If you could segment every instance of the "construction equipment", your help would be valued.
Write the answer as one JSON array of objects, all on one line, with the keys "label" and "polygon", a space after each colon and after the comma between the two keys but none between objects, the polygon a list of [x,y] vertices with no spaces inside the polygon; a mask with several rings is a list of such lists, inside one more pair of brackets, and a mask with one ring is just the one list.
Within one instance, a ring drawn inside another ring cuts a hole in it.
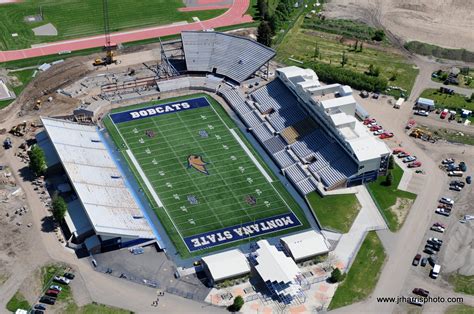
[{"label": "construction equipment", "polygon": [[419,128],[415,128],[410,134],[410,136],[417,138],[419,138],[423,140],[430,140],[432,137],[432,133]]},{"label": "construction equipment", "polygon": [[40,109],[42,105],[42,102],[39,98],[36,102],[35,107],[34,105],[34,110],[38,110]]},{"label": "construction equipment", "polygon": [[96,66],[109,65],[113,63],[116,63],[117,61],[114,55],[114,51],[117,47],[117,45],[111,43],[110,34],[109,18],[108,11],[108,2],[107,0],[103,0],[103,12],[104,26],[104,30],[105,42],[104,51],[106,51],[106,55],[105,57],[101,59],[99,58],[94,61],[93,65]]},{"label": "construction equipment", "polygon": [[24,122],[20,123],[19,124],[12,127],[10,131],[10,132],[12,135],[20,137],[25,135],[27,127],[27,124],[25,120]]}]

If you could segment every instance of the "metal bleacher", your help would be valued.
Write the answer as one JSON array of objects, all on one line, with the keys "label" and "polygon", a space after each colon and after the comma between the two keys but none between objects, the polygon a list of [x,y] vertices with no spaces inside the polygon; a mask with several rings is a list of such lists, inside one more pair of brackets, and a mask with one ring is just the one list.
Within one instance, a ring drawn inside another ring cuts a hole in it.
[{"label": "metal bleacher", "polygon": [[[348,178],[357,173],[357,165],[340,145],[324,132],[314,120],[299,107],[297,99],[279,79],[275,80],[251,93],[249,99],[231,87],[220,88],[220,93],[238,114],[245,124],[280,167],[285,175],[303,195],[317,189],[318,182],[328,189],[344,184]],[[292,135],[287,137],[280,135],[280,132]]]},{"label": "metal bleacher", "polygon": [[235,81],[240,83],[248,78],[261,68],[275,56],[275,51],[257,42],[247,38],[216,32],[184,31],[181,35],[186,62],[187,70],[193,72],[210,72],[225,76]]}]

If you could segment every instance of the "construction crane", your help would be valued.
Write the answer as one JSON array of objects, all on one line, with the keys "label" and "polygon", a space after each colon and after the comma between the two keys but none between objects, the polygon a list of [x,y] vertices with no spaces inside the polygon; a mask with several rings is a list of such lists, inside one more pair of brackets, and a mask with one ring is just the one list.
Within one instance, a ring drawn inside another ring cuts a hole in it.
[{"label": "construction crane", "polygon": [[111,43],[110,34],[109,18],[108,11],[108,0],[104,0],[102,1],[103,7],[104,32],[105,40],[105,44],[104,49],[106,53],[105,57],[101,59],[96,59],[93,64],[95,66],[109,65],[113,63],[116,63],[117,61],[114,56],[114,50],[116,49],[116,45]]}]

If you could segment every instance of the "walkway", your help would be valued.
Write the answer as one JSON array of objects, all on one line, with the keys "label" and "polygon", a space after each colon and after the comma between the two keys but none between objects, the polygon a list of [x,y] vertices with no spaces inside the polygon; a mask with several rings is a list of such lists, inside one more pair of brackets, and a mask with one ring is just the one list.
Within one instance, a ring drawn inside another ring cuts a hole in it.
[{"label": "walkway", "polygon": [[[177,34],[183,31],[192,31],[210,29],[226,26],[252,22],[252,17],[245,14],[250,4],[250,0],[234,0],[233,5],[223,14],[209,20],[179,25],[170,25],[147,28],[123,32],[112,33],[110,36],[112,42],[117,44]],[[9,61],[36,57],[55,54],[62,52],[74,51],[104,46],[104,35],[98,35],[96,36],[88,37],[71,40],[49,43],[43,45],[21,50],[3,51],[0,52],[0,62],[5,62]]]}]

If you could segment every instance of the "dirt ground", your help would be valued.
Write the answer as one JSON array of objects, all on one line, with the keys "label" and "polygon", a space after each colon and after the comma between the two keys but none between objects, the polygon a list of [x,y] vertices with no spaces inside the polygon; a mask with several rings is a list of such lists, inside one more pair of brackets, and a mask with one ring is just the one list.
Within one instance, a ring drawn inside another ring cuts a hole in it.
[{"label": "dirt ground", "polygon": [[410,41],[415,40],[450,48],[463,48],[474,51],[474,4],[474,0],[434,0],[356,0],[330,0],[326,7],[326,16],[333,18],[341,18],[359,20],[375,26],[382,26],[404,41]]}]

